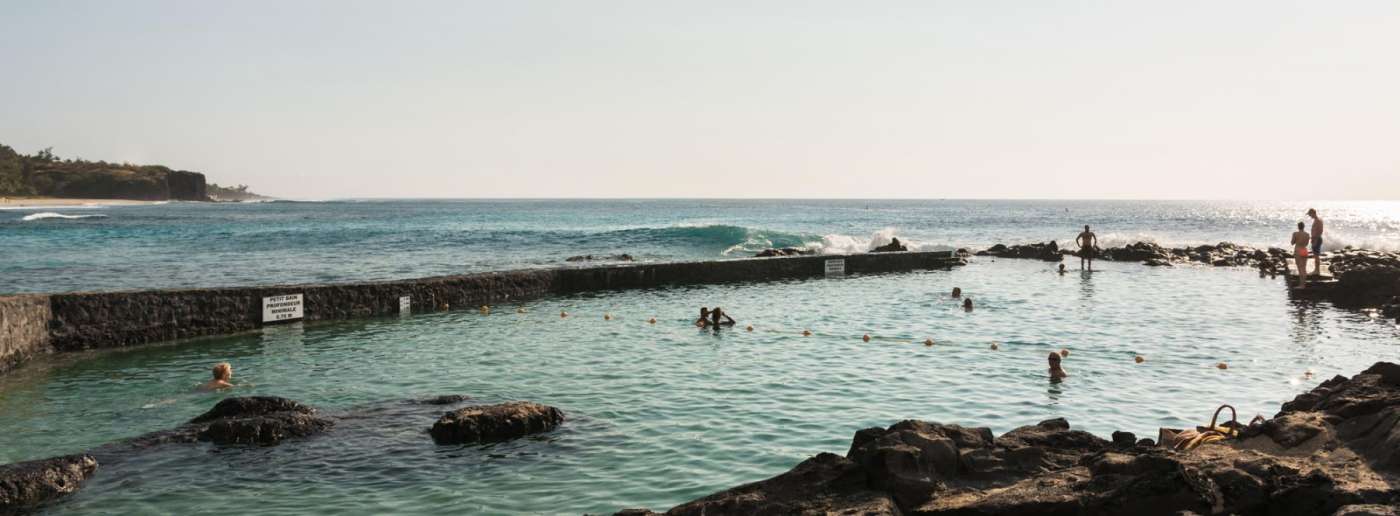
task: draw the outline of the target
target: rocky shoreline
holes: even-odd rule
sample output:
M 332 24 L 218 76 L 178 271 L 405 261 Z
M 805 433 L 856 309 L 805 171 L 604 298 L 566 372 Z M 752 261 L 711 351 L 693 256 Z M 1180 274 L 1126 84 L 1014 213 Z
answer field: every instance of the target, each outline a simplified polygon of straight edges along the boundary
M 1335 280 L 1319 282 L 1308 289 L 1291 291 L 1297 297 L 1330 301 L 1343 308 L 1376 310 L 1383 316 L 1400 322 L 1400 253 L 1349 248 L 1322 254 Z M 1151 242 L 1139 242 L 1125 246 L 1099 249 L 1095 260 L 1122 262 L 1139 262 L 1145 265 L 1170 267 L 1179 264 L 1244 267 L 1258 268 L 1261 275 L 1276 276 L 1287 272 L 1287 262 L 1292 259 L 1289 252 L 1281 248 L 1258 249 L 1226 242 L 1192 247 L 1165 248 Z M 1059 262 L 1067 256 L 1079 257 L 1078 251 L 1060 248 L 1055 241 L 1018 245 L 997 244 L 987 249 L 974 252 L 965 249 L 959 250 L 959 254 L 1003 258 L 1036 259 L 1049 262 Z
M 764 514 L 997 515 L 1146 514 L 1395 515 L 1400 499 L 1400 364 L 1380 362 L 1350 379 L 1338 376 L 1285 404 L 1274 418 L 1239 428 L 1239 437 L 1205 444 L 1188 451 L 1177 451 L 1124 432 L 1115 432 L 1111 441 L 1073 428 L 1063 419 L 1048 420 L 994 437 L 990 429 L 909 420 L 884 428 L 858 430 L 846 455 L 822 453 L 775 477 L 723 491 L 671 508 L 666 515 Z M 645 509 L 627 509 L 616 514 L 634 516 L 658 514 Z
M 21 514 L 37 510 L 77 491 L 106 464 L 113 464 L 150 451 L 159 446 L 207 442 L 217 446 L 276 446 L 291 440 L 309 438 L 331 433 L 342 420 L 371 417 L 385 425 L 401 425 L 448 408 L 431 428 L 421 428 L 426 446 L 502 441 L 552 430 L 564 421 L 565 415 L 556 408 L 529 402 L 514 402 L 491 405 L 472 404 L 470 396 L 446 395 L 427 399 L 390 402 L 339 415 L 328 415 L 312 407 L 286 398 L 263 396 L 226 398 L 204 413 L 177 427 L 105 444 L 85 453 L 0 465 L 0 515 Z

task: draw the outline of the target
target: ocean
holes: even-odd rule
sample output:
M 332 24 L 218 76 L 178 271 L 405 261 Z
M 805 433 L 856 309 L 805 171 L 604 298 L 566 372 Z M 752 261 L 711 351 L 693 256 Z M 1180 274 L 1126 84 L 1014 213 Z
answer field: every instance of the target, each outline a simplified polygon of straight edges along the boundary
M 974 257 L 968 265 L 940 271 L 604 292 L 542 298 L 481 313 L 475 310 L 271 327 L 248 333 L 134 348 L 42 357 L 0 378 L 0 463 L 79 452 L 113 440 L 177 426 L 227 396 L 274 395 L 296 399 L 332 414 L 361 414 L 367 407 L 441 394 L 467 394 L 483 403 L 527 399 L 561 408 L 567 419 L 558 430 L 532 438 L 481 446 L 436 446 L 421 427 L 365 428 L 374 419 L 347 418 L 328 434 L 265 448 L 171 445 L 101 468 L 83 489 L 45 510 L 51 514 L 179 514 L 231 509 L 243 514 L 333 513 L 344 514 L 603 514 L 634 506 L 661 510 L 710 493 L 776 475 L 819 452 L 845 453 L 856 430 L 912 418 L 1005 430 L 1057 417 L 1104 437 L 1119 429 L 1154 439 L 1158 428 L 1202 426 L 1221 403 L 1236 406 L 1242 420 L 1276 413 L 1283 402 L 1335 375 L 1353 375 L 1378 360 L 1400 361 L 1400 326 L 1377 315 L 1289 297 L 1282 280 L 1239 267 L 1097 263 L 1094 272 L 1057 273 L 1044 261 Z M 859 252 L 894 236 L 927 249 L 1072 239 L 1082 224 L 1093 224 L 1104 246 L 1148 239 L 1168 246 L 1232 241 L 1253 246 L 1282 245 L 1308 205 L 1288 203 L 1039 201 L 618 201 L 362 201 L 231 205 L 173 204 L 155 206 L 0 211 L 4 291 L 98 290 L 386 279 L 525 267 L 568 266 L 567 256 L 627 253 L 646 261 L 738 258 L 770 246 L 805 246 L 825 252 Z M 1327 245 L 1394 248 L 1400 238 L 1400 203 L 1316 203 L 1329 226 Z M 690 324 L 700 306 L 720 305 L 751 331 L 699 329 Z M 233 363 L 236 389 L 222 393 L 191 392 L 222 361 Z M 1048 382 L 1046 355 L 1064 348 L 1069 379 Z M 970 313 L 948 294 L 956 286 L 976 302 Z M 41 212 L 105 217 L 35 217 Z
M 0 293 L 82 291 L 382 280 L 521 268 L 565 266 L 568 256 L 627 254 L 641 261 L 706 260 L 746 257 L 768 247 L 805 247 L 828 253 L 862 252 L 896 237 L 925 250 L 1051 241 L 1069 244 L 1084 224 L 1092 225 L 1103 248 L 1148 240 L 1167 246 L 1211 244 L 1227 241 L 1256 247 L 1283 246 L 1308 207 L 1317 207 L 1328 224 L 1326 248 L 1400 249 L 1400 202 L 1051 201 L 893 200 L 354 200 L 348 201 L 217 204 L 177 203 L 149 206 L 91 206 L 76 208 L 0 208 Z

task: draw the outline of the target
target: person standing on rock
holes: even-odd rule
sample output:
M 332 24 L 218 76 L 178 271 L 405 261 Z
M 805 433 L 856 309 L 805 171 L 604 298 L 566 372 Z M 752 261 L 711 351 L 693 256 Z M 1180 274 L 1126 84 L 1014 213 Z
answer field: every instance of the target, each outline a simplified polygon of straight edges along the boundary
M 1308 216 L 1313 219 L 1311 227 L 1311 251 L 1314 262 L 1314 270 L 1313 274 L 1321 275 L 1320 257 L 1322 249 L 1324 226 L 1324 222 L 1318 215 L 1315 209 L 1310 208 L 1307 212 Z M 1300 274 L 1303 274 L 1303 269 L 1300 267 Z
M 1081 269 L 1084 269 L 1087 263 L 1088 270 L 1092 271 L 1092 261 L 1097 248 L 1097 241 L 1096 236 L 1090 229 L 1090 225 L 1085 225 L 1084 230 L 1076 238 L 1075 242 L 1080 248 L 1079 255 L 1081 258 Z
M 1310 240 L 1310 236 L 1308 232 L 1304 230 L 1305 225 L 1302 221 L 1297 224 L 1298 230 L 1292 234 L 1291 244 L 1294 246 L 1294 255 L 1295 263 L 1298 273 L 1298 288 L 1305 288 L 1307 281 L 1306 269 L 1308 257 L 1308 247 Z

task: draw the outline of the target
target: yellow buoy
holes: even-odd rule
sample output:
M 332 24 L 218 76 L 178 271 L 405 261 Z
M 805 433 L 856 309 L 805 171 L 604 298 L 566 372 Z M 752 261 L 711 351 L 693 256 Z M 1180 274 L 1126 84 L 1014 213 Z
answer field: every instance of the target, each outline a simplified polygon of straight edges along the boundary
M 1062 348 L 1059 352 L 1062 358 L 1063 357 L 1067 357 L 1070 355 L 1070 351 L 1068 349 L 1064 349 Z
M 1136 363 L 1141 363 L 1145 362 L 1145 358 L 1143 356 L 1139 355 L 1134 357 L 1136 358 L 1134 359 Z
M 1228 369 L 1228 365 L 1224 362 L 1220 362 L 1215 366 L 1219 369 L 1224 370 Z
M 654 324 L 658 321 L 655 320 L 657 319 L 653 317 L 648 320 L 649 325 L 650 324 Z
M 993 342 L 992 344 L 991 342 L 990 349 L 993 350 L 997 350 L 999 349 L 999 345 L 997 343 Z
M 746 331 L 752 332 L 753 330 L 754 332 L 754 327 L 751 325 L 749 325 L 746 327 Z
M 866 335 L 863 335 L 862 339 L 864 342 L 868 342 L 871 340 L 871 336 L 868 334 L 864 334 Z
M 934 344 L 934 340 L 930 338 L 927 338 L 924 342 L 925 347 L 926 346 L 933 346 Z
M 805 330 L 801 333 L 804 337 L 813 335 L 811 334 L 813 333 L 809 330 Z

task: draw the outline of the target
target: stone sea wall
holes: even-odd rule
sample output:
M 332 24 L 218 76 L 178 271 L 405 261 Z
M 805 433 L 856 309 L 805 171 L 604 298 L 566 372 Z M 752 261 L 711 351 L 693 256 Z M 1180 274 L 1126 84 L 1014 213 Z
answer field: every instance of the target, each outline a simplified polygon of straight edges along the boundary
M 30 295 L 9 297 L 0 297 L 0 374 L 39 354 L 49 352 L 48 322 L 52 318 L 48 296 Z
M 615 265 L 485 273 L 394 281 L 361 283 L 61 294 L 0 298 L 0 313 L 5 319 L 0 347 L 0 372 L 41 353 L 122 347 L 193 337 L 234 333 L 263 326 L 264 297 L 302 295 L 302 319 L 306 321 L 337 320 L 400 314 L 400 298 L 409 297 L 412 312 L 427 312 L 521 301 L 551 295 L 613 289 L 647 288 L 672 285 L 774 280 L 825 276 L 829 261 L 842 261 L 845 275 L 947 268 L 964 263 L 947 252 L 910 252 L 833 256 L 804 256 L 714 261 Z

